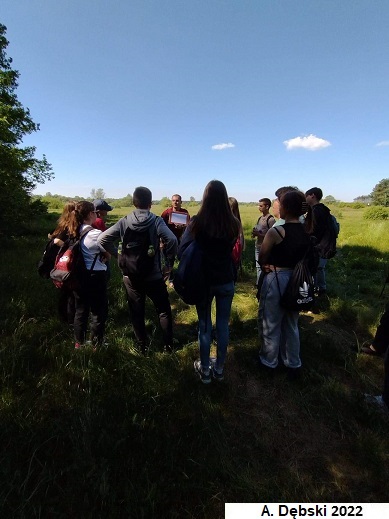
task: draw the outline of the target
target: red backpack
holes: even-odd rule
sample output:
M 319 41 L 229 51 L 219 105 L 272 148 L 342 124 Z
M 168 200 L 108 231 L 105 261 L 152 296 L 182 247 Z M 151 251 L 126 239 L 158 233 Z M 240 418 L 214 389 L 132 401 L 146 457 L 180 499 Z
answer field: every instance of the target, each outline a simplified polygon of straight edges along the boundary
M 79 238 L 70 245 L 68 243 L 61 248 L 56 258 L 54 267 L 50 273 L 50 277 L 57 288 L 62 288 L 65 284 L 69 289 L 74 290 L 79 285 L 80 279 L 83 273 L 87 272 L 81 248 L 81 241 L 93 227 L 87 226 L 81 233 Z M 98 255 L 97 253 L 90 270 L 93 270 Z
M 239 265 L 241 261 L 243 249 L 242 241 L 240 235 L 239 235 L 232 250 L 232 259 L 235 266 L 239 266 Z

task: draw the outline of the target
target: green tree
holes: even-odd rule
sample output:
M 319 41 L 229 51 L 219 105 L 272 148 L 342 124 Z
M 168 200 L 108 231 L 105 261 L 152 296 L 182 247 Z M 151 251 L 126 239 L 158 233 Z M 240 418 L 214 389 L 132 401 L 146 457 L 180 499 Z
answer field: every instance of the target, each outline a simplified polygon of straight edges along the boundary
M 332 203 L 336 202 L 336 199 L 331 195 L 327 195 L 323 200 L 324 203 Z
M 35 188 L 37 183 L 43 183 L 53 177 L 52 167 L 47 161 L 45 156 L 39 160 L 35 156 L 36 147 L 32 146 L 21 147 L 23 137 L 39 130 L 39 125 L 33 122 L 28 108 L 24 108 L 18 99 L 15 92 L 18 86 L 19 72 L 11 68 L 12 59 L 7 57 L 6 50 L 9 43 L 5 36 L 7 28 L 0 23 L 0 186 L 0 234 L 12 231 L 13 228 L 18 228 L 22 222 L 28 218 L 31 199 L 31 191 Z
M 124 198 L 120 200 L 121 202 L 121 206 L 124 207 L 131 207 L 133 204 L 133 198 L 131 194 L 127 194 Z
M 105 197 L 105 193 L 103 189 L 101 188 L 96 189 L 92 189 L 91 192 L 91 198 L 95 200 L 98 199 L 104 199 Z
M 164 208 L 167 208 L 171 206 L 171 199 L 169 197 L 165 196 L 160 200 L 159 205 L 160 205 Z
M 370 204 L 372 201 L 371 195 L 362 195 L 355 198 L 354 197 L 354 202 L 360 202 L 364 204 Z
M 374 205 L 381 205 L 387 207 L 389 206 L 389 178 L 381 180 L 374 188 L 371 194 L 372 200 Z

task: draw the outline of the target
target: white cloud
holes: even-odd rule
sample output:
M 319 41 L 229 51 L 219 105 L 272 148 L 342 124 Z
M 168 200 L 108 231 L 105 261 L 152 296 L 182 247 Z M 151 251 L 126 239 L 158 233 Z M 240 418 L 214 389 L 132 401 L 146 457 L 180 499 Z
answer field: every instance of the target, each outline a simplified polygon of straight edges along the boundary
M 389 146 L 389 141 L 381 141 L 382 142 L 378 142 L 376 145 L 376 147 L 380 147 Z
M 308 149 L 309 150 L 314 151 L 331 146 L 330 142 L 324 139 L 318 137 L 312 134 L 307 136 L 297 137 L 285 141 L 282 143 L 286 146 L 287 150 L 290 150 L 298 148 Z
M 229 148 L 234 148 L 235 146 L 234 144 L 230 143 L 223 143 L 219 144 L 213 145 L 211 149 L 216 150 L 223 150 Z

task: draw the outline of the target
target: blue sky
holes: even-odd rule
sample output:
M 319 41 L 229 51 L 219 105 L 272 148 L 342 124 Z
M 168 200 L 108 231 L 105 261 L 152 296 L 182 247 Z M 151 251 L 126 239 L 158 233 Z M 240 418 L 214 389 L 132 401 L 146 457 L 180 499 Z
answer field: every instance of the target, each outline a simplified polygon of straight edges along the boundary
M 104 0 L 1 0 L 0 22 L 7 26 L 8 54 L 21 75 L 17 95 L 42 129 L 24 141 L 37 146 L 37 157 L 45 153 L 55 172 L 55 179 L 37 188 L 37 193 L 89 196 L 91 189 L 103 188 L 107 197 L 120 197 L 132 192 L 137 185 L 144 185 L 152 189 L 154 200 L 178 192 L 186 199 L 192 196 L 199 200 L 207 182 L 215 177 L 225 182 L 229 194 L 241 201 L 255 201 L 263 197 L 273 197 L 276 189 L 283 185 L 297 185 L 304 191 L 314 186 L 322 187 L 324 194 L 346 201 L 369 193 L 380 180 L 388 177 L 389 147 L 389 2 L 385 0 Z

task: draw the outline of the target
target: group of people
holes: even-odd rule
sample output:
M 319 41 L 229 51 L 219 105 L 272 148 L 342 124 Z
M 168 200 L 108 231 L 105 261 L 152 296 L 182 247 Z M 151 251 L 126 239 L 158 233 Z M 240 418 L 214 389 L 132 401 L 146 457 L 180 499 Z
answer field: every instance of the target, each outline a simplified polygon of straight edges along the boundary
M 244 238 L 238 203 L 234 198 L 228 197 L 225 185 L 221 181 L 211 180 L 204 189 L 200 210 L 192 219 L 187 210 L 182 207 L 181 195 L 172 195 L 172 206 L 158 216 L 151 212 L 152 194 L 147 187 L 137 187 L 132 195 L 135 210 L 107 229 L 104 222 L 106 214 L 113 208 L 104 201 L 68 203 L 52 236 L 59 240 L 58 245 L 66 239 L 74 239 L 86 230 L 81 245 L 87 271 L 82 282 L 73 292 L 71 297 L 65 292 L 61 298 L 62 313 L 73 314 L 75 348 L 85 345 L 89 314 L 91 314 L 90 330 L 92 343 L 96 348 L 103 343 L 108 306 L 107 293 L 107 265 L 111 256 L 118 257 L 117 242 L 123 242 L 127 232 L 147 232 L 152 243 L 153 257 L 151 270 L 144 276 L 133 276 L 123 271 L 123 280 L 136 341 L 141 351 L 146 354 L 149 343 L 145 322 L 145 301 L 147 296 L 154 304 L 162 331 L 165 352 L 174 348 L 172 314 L 166 282 L 171 286 L 174 281 L 173 267 L 176 259 L 191 241 L 195 240 L 204 252 L 204 265 L 209 283 L 207 298 L 196 305 L 198 320 L 198 337 L 200 358 L 194 362 L 194 370 L 205 385 L 213 379 L 220 381 L 224 379 L 224 367 L 229 339 L 229 321 L 237 274 L 237 262 L 233 258 L 233 250 L 239 242 L 240 251 L 244 250 Z M 272 213 L 270 198 L 260 198 L 258 207 L 262 214 L 252 232 L 255 241 L 255 256 L 259 303 L 258 324 L 261 346 L 259 357 L 260 366 L 267 370 L 273 370 L 281 361 L 286 367 L 292 380 L 299 375 L 301 366 L 298 312 L 284 309 L 279 303 L 296 266 L 311 245 L 311 235 L 319 245 L 328 223 L 329 210 L 321 201 L 323 195 L 321 189 L 316 187 L 304 193 L 293 186 L 286 186 L 276 190 Z M 326 292 L 325 268 L 327 260 L 321 257 L 315 277 L 317 295 Z M 214 298 L 216 305 L 217 358 L 210 358 L 212 336 L 211 306 Z M 384 401 L 389 402 L 389 394 Z

